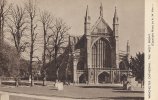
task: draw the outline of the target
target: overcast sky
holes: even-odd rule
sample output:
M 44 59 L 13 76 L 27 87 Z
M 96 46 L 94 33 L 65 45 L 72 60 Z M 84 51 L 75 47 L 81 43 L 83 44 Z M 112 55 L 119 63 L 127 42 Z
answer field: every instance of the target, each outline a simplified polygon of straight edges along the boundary
M 97 19 L 98 19 L 99 15 L 99 8 L 101 3 L 102 3 L 103 9 L 103 16 L 105 20 L 112 29 L 112 20 L 114 13 L 115 5 L 117 8 L 119 19 L 119 49 L 122 50 L 126 50 L 126 44 L 128 39 L 130 41 L 131 55 L 135 55 L 135 53 L 140 51 L 143 52 L 144 50 L 144 0 L 37 0 L 39 9 L 45 9 L 52 13 L 55 17 L 59 17 L 63 19 L 71 28 L 72 29 L 68 32 L 72 35 L 82 35 L 84 31 L 84 18 L 87 4 L 89 7 L 89 13 L 91 17 L 91 25 L 92 27 Z M 19 4 L 23 4 L 21 3 L 27 0 L 25 0 L 8 0 L 10 1 Z

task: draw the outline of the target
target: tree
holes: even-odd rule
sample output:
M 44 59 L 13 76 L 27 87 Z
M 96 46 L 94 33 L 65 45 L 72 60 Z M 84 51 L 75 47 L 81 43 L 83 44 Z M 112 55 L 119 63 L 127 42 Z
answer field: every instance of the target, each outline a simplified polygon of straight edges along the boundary
M 48 35 L 47 38 L 47 40 L 46 45 L 47 43 L 46 49 L 47 55 L 46 53 L 46 58 L 50 59 L 49 60 L 49 62 L 51 62 L 53 57 L 54 57 L 53 51 L 54 49 L 53 48 L 52 39 L 51 41 L 52 35 Z
M 9 11 L 11 7 L 11 5 L 7 6 L 7 0 L 0 0 L 0 49 L 3 44 L 4 38 L 4 31 L 5 21 Z
M 35 46 L 35 42 L 37 38 L 37 34 L 39 33 L 35 33 L 36 27 L 37 29 L 37 24 L 35 24 L 35 20 L 37 19 L 35 19 L 37 15 L 37 4 L 35 0 L 27 0 L 29 1 L 25 3 L 25 7 L 27 12 L 28 17 L 30 26 L 30 39 L 31 37 L 30 42 L 30 72 L 29 70 L 31 77 L 31 86 L 33 86 L 33 80 L 32 82 L 33 77 L 32 72 L 32 64 L 34 56 Z
M 63 45 L 66 44 L 67 40 L 68 34 L 67 34 L 69 29 L 71 29 L 61 20 L 63 19 L 58 18 L 60 19 L 57 19 L 56 18 L 55 23 L 51 29 L 52 37 L 53 46 L 54 58 L 55 66 L 57 70 L 56 71 L 56 78 L 58 82 L 58 78 L 59 70 L 60 66 L 58 65 L 57 60 L 58 54 L 60 53 L 60 49 L 61 50 Z
M 142 83 L 144 80 L 144 53 L 140 53 L 140 52 L 136 54 L 136 57 L 131 57 L 130 62 L 130 67 L 132 70 L 133 75 L 137 78 L 135 79 L 141 80 Z
M 28 77 L 28 73 L 29 61 L 22 58 L 20 60 L 20 72 L 19 76 L 23 79 L 26 79 Z
M 46 70 L 45 72 L 46 68 L 45 69 L 46 61 L 46 55 L 47 43 L 49 42 L 46 42 L 50 40 L 48 40 L 50 36 L 48 36 L 48 32 L 52 24 L 53 20 L 53 19 L 50 13 L 46 11 L 42 11 L 40 14 L 40 22 L 42 23 L 43 31 L 43 58 L 42 56 L 43 60 L 42 59 L 43 63 L 42 69 L 43 77 L 43 84 L 44 86 L 44 82 L 46 77 L 45 78 Z
M 16 64 L 17 60 L 17 57 L 15 48 L 13 48 L 13 47 L 8 45 L 8 44 L 4 42 L 3 46 L 2 44 L 2 50 L 1 48 L 0 55 L 1 55 L 0 58 L 0 76 L 5 76 L 10 77 L 11 75 L 11 77 L 15 75 L 16 75 L 17 71 L 15 68 L 17 67 L 17 62 Z
M 16 49 L 16 53 L 18 58 L 17 65 L 17 71 L 15 76 L 17 79 L 18 81 L 18 75 L 19 77 L 20 71 L 19 69 L 20 65 L 21 53 L 24 52 L 26 47 L 28 43 L 26 42 L 21 41 L 24 39 L 24 34 L 27 28 L 26 21 L 25 10 L 21 7 L 17 5 L 18 6 L 13 7 L 10 11 L 10 12 L 9 16 L 10 15 L 8 19 L 8 29 L 11 34 L 13 37 L 14 44 Z M 17 85 L 18 87 L 18 82 Z

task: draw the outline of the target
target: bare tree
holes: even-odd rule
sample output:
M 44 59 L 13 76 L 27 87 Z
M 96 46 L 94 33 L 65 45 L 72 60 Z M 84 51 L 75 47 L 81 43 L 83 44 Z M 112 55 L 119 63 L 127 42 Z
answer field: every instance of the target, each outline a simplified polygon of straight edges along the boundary
M 45 83 L 44 83 L 46 76 L 45 78 L 46 70 L 45 66 L 46 62 L 46 54 L 47 44 L 49 40 L 48 40 L 50 36 L 48 36 L 48 31 L 49 31 L 53 21 L 53 18 L 50 13 L 46 11 L 42 11 L 40 14 L 40 22 L 42 23 L 43 31 L 43 60 L 42 58 L 43 64 L 42 68 L 43 78 L 43 85 L 45 85 Z
M 50 63 L 52 60 L 53 57 L 54 59 L 54 53 L 53 52 L 54 50 L 52 40 L 52 35 L 48 35 L 47 38 L 47 43 L 46 41 L 47 44 L 46 49 L 47 55 L 46 53 L 46 58 L 50 59 L 49 60 Z
M 3 44 L 4 38 L 4 27 L 6 18 L 11 7 L 11 5 L 8 6 L 7 4 L 7 0 L 0 0 L 0 49 Z
M 33 77 L 32 72 L 32 65 L 35 48 L 34 49 L 35 45 L 35 42 L 37 38 L 37 33 L 35 33 L 36 27 L 37 29 L 37 24 L 35 24 L 35 20 L 37 19 L 35 19 L 37 15 L 37 4 L 35 0 L 27 0 L 29 1 L 25 3 L 25 7 L 28 15 L 30 27 L 30 38 L 31 36 L 30 43 L 31 41 L 30 46 L 30 72 L 29 70 L 31 77 L 31 86 L 33 86 L 33 80 L 32 82 Z
M 63 46 L 67 41 L 66 38 L 67 40 L 68 35 L 69 34 L 67 34 L 69 29 L 70 29 L 63 21 L 62 19 L 58 18 L 57 20 L 56 18 L 54 25 L 51 29 L 52 33 L 53 47 L 54 51 L 53 49 L 54 55 L 54 59 L 56 70 L 56 79 L 58 82 L 59 77 L 58 77 L 60 65 L 58 65 L 57 60 L 58 54 L 59 54 L 61 49 Z
M 25 11 L 24 8 L 21 7 L 17 5 L 18 6 L 16 6 L 10 10 L 10 14 L 8 15 L 10 15 L 8 19 L 8 29 L 11 34 L 13 37 L 14 44 L 17 52 L 18 61 L 17 64 L 17 70 L 16 74 L 18 75 L 15 76 L 17 81 L 16 82 L 17 87 L 18 85 L 18 76 L 20 72 L 19 70 L 20 64 L 20 57 L 22 52 L 25 51 L 26 45 L 27 47 L 27 42 L 25 42 L 23 41 L 24 33 L 27 28 L 26 21 Z

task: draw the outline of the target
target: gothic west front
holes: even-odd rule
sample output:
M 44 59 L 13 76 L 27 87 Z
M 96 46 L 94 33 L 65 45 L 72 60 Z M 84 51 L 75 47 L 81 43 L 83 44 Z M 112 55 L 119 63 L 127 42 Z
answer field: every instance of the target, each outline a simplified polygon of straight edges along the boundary
M 107 83 L 119 83 L 123 80 L 126 79 L 130 71 L 128 67 L 128 66 L 124 60 L 120 59 L 119 44 L 119 20 L 116 7 L 115 8 L 113 20 L 113 28 L 112 28 L 108 25 L 104 19 L 103 12 L 103 8 L 101 4 L 100 9 L 100 14 L 97 20 L 94 25 L 91 25 L 91 18 L 89 15 L 89 10 L 87 5 L 84 23 L 84 35 L 83 35 L 79 37 L 71 36 L 70 39 L 70 43 L 72 48 L 73 60 L 73 82 L 76 83 L 86 83 L 90 84 Z M 124 57 L 128 59 L 130 49 L 127 41 L 127 50 L 125 54 L 124 53 Z

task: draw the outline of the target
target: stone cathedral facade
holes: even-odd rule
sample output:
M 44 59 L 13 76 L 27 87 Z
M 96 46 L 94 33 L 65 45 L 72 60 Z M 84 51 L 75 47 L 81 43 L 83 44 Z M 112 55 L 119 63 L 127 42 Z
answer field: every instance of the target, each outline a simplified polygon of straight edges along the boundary
M 101 4 L 100 9 L 100 13 L 99 17 L 93 26 L 92 24 L 91 26 L 91 18 L 89 15 L 88 6 L 87 6 L 84 24 L 84 35 L 80 37 L 75 37 L 71 36 L 70 38 L 73 56 L 73 82 L 76 83 L 87 83 L 91 84 L 104 83 L 117 83 L 121 81 L 123 77 L 127 77 L 129 71 L 126 65 L 123 61 L 120 60 L 119 47 L 119 21 L 116 8 L 115 8 L 113 20 L 113 28 L 110 27 L 104 19 L 103 12 L 103 8 Z M 129 47 L 127 44 L 127 56 L 129 52 Z

